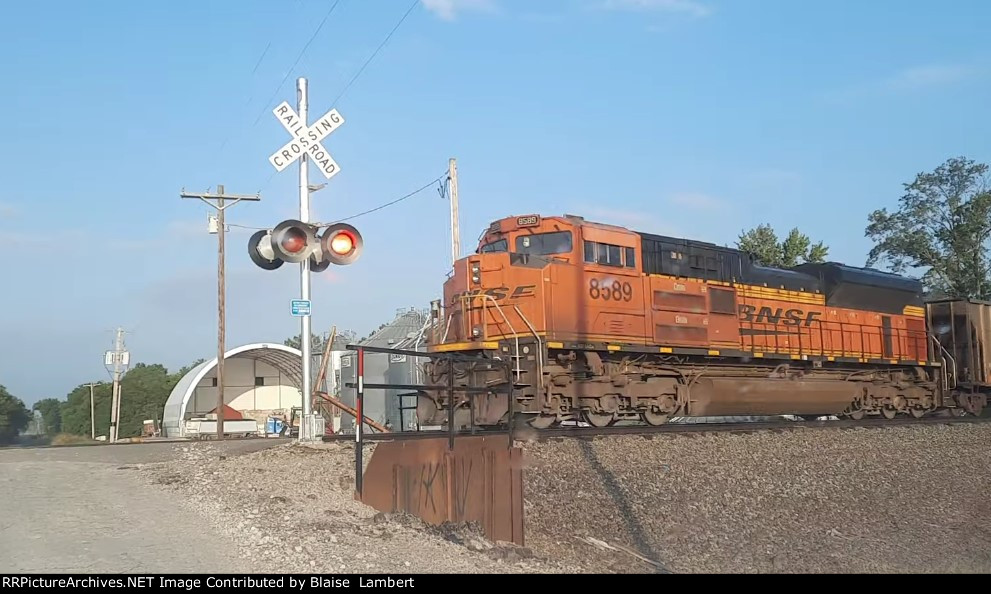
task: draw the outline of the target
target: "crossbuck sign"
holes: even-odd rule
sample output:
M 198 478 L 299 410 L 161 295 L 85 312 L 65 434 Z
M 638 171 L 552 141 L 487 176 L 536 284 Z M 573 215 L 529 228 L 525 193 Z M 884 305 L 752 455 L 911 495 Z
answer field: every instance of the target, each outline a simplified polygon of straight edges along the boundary
M 340 172 L 339 167 L 325 148 L 321 145 L 320 141 L 341 126 L 345 121 L 336 109 L 332 109 L 310 126 L 301 121 L 298 115 L 287 102 L 285 100 L 272 111 L 283 126 L 294 138 L 268 158 L 279 173 L 306 153 L 328 179 Z

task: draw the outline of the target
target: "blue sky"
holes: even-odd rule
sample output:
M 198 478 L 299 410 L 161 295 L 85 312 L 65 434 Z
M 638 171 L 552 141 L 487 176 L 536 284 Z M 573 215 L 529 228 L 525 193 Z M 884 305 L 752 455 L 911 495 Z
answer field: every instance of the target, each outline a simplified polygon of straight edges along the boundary
M 313 198 L 313 217 L 323 221 L 341 218 L 398 198 L 444 173 L 449 156 L 458 158 L 463 249 L 469 252 L 488 221 L 515 213 L 563 213 L 727 244 L 745 229 L 767 221 L 783 233 L 795 226 L 830 245 L 832 259 L 862 266 L 871 244 L 863 237 L 869 211 L 896 203 L 904 182 L 956 155 L 991 162 L 986 98 L 991 94 L 991 47 L 985 34 L 991 8 L 986 2 L 853 2 L 686 0 L 423 0 L 337 103 L 331 104 L 406 11 L 410 0 L 342 0 L 290 71 L 331 5 L 329 0 L 183 2 L 15 3 L 0 21 L 0 112 L 0 243 L 6 250 L 0 306 L 0 383 L 27 401 L 64 394 L 80 383 L 108 379 L 101 358 L 121 325 L 134 361 L 160 362 L 173 369 L 216 352 L 216 236 L 206 233 L 208 206 L 178 196 L 223 184 L 230 193 L 262 193 L 262 202 L 237 205 L 228 211 L 228 223 L 267 228 L 298 214 L 296 166 L 276 174 L 266 158 L 290 138 L 270 111 L 284 99 L 295 105 L 295 78 L 309 78 L 311 116 L 337 106 L 347 123 L 324 142 L 343 171 Z M 449 263 L 448 204 L 431 188 L 404 202 L 352 221 L 366 238 L 360 263 L 313 276 L 313 329 L 351 328 L 363 335 L 407 306 L 424 307 L 439 294 Z M 267 272 L 252 266 L 244 249 L 250 231 L 233 227 L 228 235 L 228 345 L 281 340 L 300 331 L 288 303 L 299 292 L 296 267 Z M 311 183 L 324 181 L 311 167 Z

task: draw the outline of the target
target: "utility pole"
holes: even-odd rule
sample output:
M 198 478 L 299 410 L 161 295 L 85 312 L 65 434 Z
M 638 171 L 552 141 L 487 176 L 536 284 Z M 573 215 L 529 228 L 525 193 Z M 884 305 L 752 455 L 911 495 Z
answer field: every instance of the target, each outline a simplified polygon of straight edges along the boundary
M 181 198 L 194 198 L 199 199 L 217 210 L 218 242 L 218 334 L 217 357 L 217 384 L 218 388 L 217 405 L 217 439 L 222 441 L 224 434 L 223 428 L 224 418 L 224 377 L 223 373 L 225 349 L 225 308 L 226 304 L 225 291 L 225 209 L 241 201 L 260 201 L 260 195 L 229 195 L 225 194 L 223 185 L 218 185 L 218 190 L 216 194 L 200 194 L 181 192 Z M 233 200 L 229 204 L 225 204 L 225 200 Z M 216 200 L 216 204 L 209 201 Z
M 458 200 L 458 193 L 457 170 L 456 159 L 452 158 L 449 161 L 449 182 L 451 227 L 452 239 L 452 266 L 460 257 L 461 251 L 460 242 L 459 223 Z
M 95 440 L 95 415 L 94 392 L 94 386 L 97 384 L 91 383 L 87 384 L 90 389 L 91 413 L 91 439 Z
M 122 367 L 126 367 L 129 362 L 129 353 L 124 349 L 123 338 L 124 330 L 118 326 L 116 333 L 115 346 L 113 351 L 107 351 L 105 355 L 105 365 L 113 364 L 113 383 L 111 409 L 111 419 L 108 439 L 110 443 L 116 443 L 118 436 L 118 432 L 121 392 L 120 380 L 122 373 Z

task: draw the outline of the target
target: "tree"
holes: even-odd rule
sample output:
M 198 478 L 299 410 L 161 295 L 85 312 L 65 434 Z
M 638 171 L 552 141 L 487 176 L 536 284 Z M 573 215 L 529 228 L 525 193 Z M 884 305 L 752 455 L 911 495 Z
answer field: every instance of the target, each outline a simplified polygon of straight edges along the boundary
M 904 185 L 905 191 L 899 202 L 899 208 L 894 214 L 882 209 L 870 213 L 865 235 L 876 242 L 867 259 L 867 267 L 884 261 L 891 272 L 903 274 L 910 269 L 926 269 L 922 280 L 928 292 L 937 297 L 988 299 L 991 295 L 987 243 L 991 235 L 991 194 L 987 180 L 988 165 L 959 157 L 949 159 L 931 172 L 917 174 L 914 181 Z
M 55 435 L 61 432 L 61 410 L 62 404 L 58 399 L 52 398 L 47 398 L 36 402 L 31 409 L 41 413 L 44 426 L 48 435 Z
M 821 242 L 813 245 L 811 239 L 796 228 L 792 229 L 788 236 L 783 242 L 779 242 L 778 237 L 770 225 L 763 224 L 740 235 L 737 245 L 739 249 L 750 254 L 755 263 L 766 266 L 784 268 L 792 267 L 802 263 L 824 262 L 829 249 Z
M 3 385 L 0 385 L 0 443 L 10 443 L 14 441 L 22 430 L 26 428 L 32 417 L 22 400 L 11 395 Z
M 323 337 L 311 333 L 311 353 L 322 353 L 324 349 L 325 341 Z M 301 340 L 301 334 L 297 334 L 291 338 L 286 339 L 284 342 L 285 345 L 293 348 L 301 350 L 302 341 Z

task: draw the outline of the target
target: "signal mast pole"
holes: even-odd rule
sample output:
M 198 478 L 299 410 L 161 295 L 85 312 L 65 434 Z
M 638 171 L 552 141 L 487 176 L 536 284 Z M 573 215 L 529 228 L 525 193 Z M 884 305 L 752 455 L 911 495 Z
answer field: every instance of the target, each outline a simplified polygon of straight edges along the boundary
M 196 198 L 215 208 L 218 212 L 217 218 L 218 246 L 218 334 L 217 357 L 217 384 L 218 390 L 217 403 L 217 439 L 222 441 L 224 433 L 223 429 L 224 417 L 224 372 L 226 300 L 225 289 L 225 221 L 224 210 L 240 201 L 260 201 L 260 195 L 229 195 L 225 194 L 223 185 L 218 185 L 216 194 L 197 194 L 181 192 L 181 198 Z M 229 204 L 225 204 L 224 200 L 233 200 Z M 217 200 L 215 205 L 210 200 Z
M 311 381 L 311 319 L 309 315 L 303 315 L 300 319 L 301 328 L 302 378 L 302 413 L 298 437 L 299 441 L 310 440 L 310 423 L 312 390 Z M 308 156 L 304 152 L 299 159 L 299 184 L 300 222 L 306 224 L 310 223 L 310 213 L 308 175 Z M 307 79 L 301 76 L 297 81 L 297 110 L 300 122 L 305 126 L 308 116 Z M 310 299 L 310 258 L 306 258 L 300 264 L 300 274 L 301 300 L 308 303 Z

